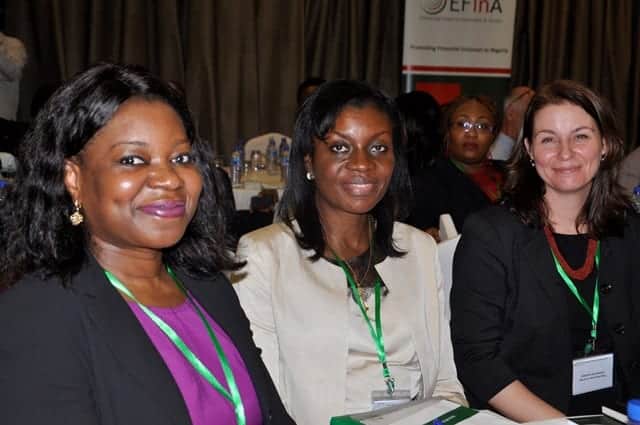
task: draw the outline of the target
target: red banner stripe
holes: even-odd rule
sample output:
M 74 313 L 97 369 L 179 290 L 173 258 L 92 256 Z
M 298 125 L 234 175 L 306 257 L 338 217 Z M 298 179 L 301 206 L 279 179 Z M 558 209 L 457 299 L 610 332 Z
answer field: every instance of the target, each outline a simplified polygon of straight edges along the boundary
M 497 74 L 507 74 L 507 75 L 511 73 L 511 69 L 507 68 L 492 68 L 470 67 L 439 66 L 427 66 L 407 65 L 403 65 L 402 68 L 403 71 L 419 71 L 442 72 L 476 73 Z

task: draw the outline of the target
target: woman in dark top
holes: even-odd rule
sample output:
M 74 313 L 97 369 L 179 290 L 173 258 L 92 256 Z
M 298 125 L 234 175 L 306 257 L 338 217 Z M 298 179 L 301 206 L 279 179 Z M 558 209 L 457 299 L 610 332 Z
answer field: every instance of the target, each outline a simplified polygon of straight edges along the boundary
M 635 272 L 640 244 L 640 223 L 615 180 L 624 151 L 623 141 L 618 135 L 611 109 L 591 90 L 575 82 L 557 81 L 544 86 L 534 97 L 525 116 L 522 140 L 516 145 L 505 186 L 506 205 L 489 208 L 467 218 L 454 260 L 452 296 L 452 334 L 457 368 L 471 404 L 476 407 L 490 407 L 515 420 L 522 422 L 571 415 L 599 413 L 602 405 L 622 404 L 630 397 L 640 395 L 640 332 L 637 306 L 640 302 L 640 275 Z
M 198 138 L 183 97 L 160 79 L 136 67 L 102 64 L 85 71 L 60 88 L 39 113 L 24 143 L 17 179 L 0 208 L 0 283 L 12 286 L 0 296 L 0 424 L 248 424 L 291 424 L 251 338 L 248 322 L 231 287 L 220 269 L 236 267 L 225 249 L 225 230 L 218 179 L 210 169 L 210 148 Z
M 412 181 L 414 197 L 414 205 L 407 222 L 436 236 L 440 214 L 451 214 L 457 229 L 461 230 L 464 220 L 469 214 L 495 202 L 500 198 L 503 180 L 502 166 L 497 162 L 487 159 L 489 149 L 495 138 L 499 127 L 496 107 L 491 99 L 481 96 L 475 97 L 461 97 L 452 102 L 447 108 L 445 116 L 446 129 L 444 139 L 445 158 L 436 159 L 432 165 L 422 170 Z

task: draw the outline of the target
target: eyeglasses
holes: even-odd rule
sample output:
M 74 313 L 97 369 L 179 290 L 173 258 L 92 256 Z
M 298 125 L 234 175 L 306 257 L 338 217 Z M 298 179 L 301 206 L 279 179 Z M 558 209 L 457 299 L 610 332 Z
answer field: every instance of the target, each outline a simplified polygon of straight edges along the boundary
M 465 131 L 465 133 L 469 132 L 473 129 L 480 133 L 489 133 L 493 131 L 493 125 L 485 122 L 475 122 L 460 120 L 461 121 L 456 121 L 451 125 L 459 130 Z

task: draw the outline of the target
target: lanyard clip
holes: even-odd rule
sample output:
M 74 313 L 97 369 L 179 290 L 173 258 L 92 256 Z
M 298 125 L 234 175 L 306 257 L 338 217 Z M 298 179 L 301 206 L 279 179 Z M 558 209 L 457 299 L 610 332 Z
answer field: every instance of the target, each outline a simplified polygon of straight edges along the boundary
M 587 342 L 584 349 L 584 354 L 588 356 L 589 355 L 595 350 L 595 338 L 589 338 L 587 341 Z
M 385 378 L 385 383 L 387 387 L 387 392 L 389 395 L 393 395 L 394 394 L 396 385 L 395 380 L 393 377 L 389 377 Z

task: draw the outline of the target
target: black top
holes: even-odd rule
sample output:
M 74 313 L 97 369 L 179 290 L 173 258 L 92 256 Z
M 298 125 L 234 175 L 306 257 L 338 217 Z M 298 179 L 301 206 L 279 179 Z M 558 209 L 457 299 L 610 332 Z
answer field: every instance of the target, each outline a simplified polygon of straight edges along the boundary
M 567 286 L 566 291 L 569 325 L 573 358 L 584 357 L 584 348 L 590 336 L 592 326 L 591 317 Z M 587 393 L 571 397 L 568 411 L 568 415 L 600 414 L 602 405 L 614 406 L 615 401 L 615 392 L 612 388 Z M 586 259 L 588 240 L 587 235 L 567 235 L 555 234 L 554 236 L 560 251 L 572 269 L 579 269 Z M 597 337 L 594 355 L 614 352 L 613 342 L 606 325 L 606 317 L 599 315 L 597 331 Z M 593 306 L 594 292 L 598 272 L 594 264 L 594 270 L 583 280 L 572 279 L 580 295 L 591 308 Z M 573 367 L 570 363 L 567 367 Z
M 488 400 L 515 380 L 519 380 L 536 395 L 565 413 L 573 411 L 571 385 L 574 348 L 584 344 L 583 314 L 569 297 L 567 288 L 556 270 L 547 240 L 542 229 L 525 225 L 506 208 L 493 205 L 467 218 L 454 258 L 451 298 L 451 320 L 454 354 L 459 377 L 472 407 L 486 408 Z M 600 337 L 609 335 L 612 341 L 616 371 L 614 382 L 617 401 L 640 396 L 640 304 L 640 276 L 637 272 L 637 254 L 640 250 L 640 217 L 628 215 L 622 237 L 613 236 L 602 238 L 598 286 L 600 294 Z M 584 293 L 587 297 L 594 288 L 587 283 Z M 585 249 L 578 248 L 581 253 L 583 261 Z
M 191 421 L 183 398 L 166 364 L 126 302 L 110 284 L 94 259 L 90 258 L 66 289 L 54 278 L 43 280 L 32 274 L 0 295 L 0 322 L 3 328 L 0 343 L 0 424 L 40 425 L 47 424 L 120 425 L 125 424 L 152 425 L 189 425 Z M 179 279 L 198 302 L 231 339 L 243 359 L 259 400 L 264 424 L 294 424 L 283 406 L 251 336 L 249 323 L 229 282 L 221 272 L 204 280 L 194 279 L 176 270 Z
M 480 188 L 463 172 L 454 165 L 448 158 L 438 158 L 429 167 L 422 169 L 420 173 L 412 179 L 412 201 L 409 215 L 405 222 L 422 230 L 432 227 L 439 227 L 439 215 L 448 213 L 452 216 L 456 229 L 460 232 L 468 215 L 492 204 L 491 202 Z M 493 165 L 502 170 L 502 161 L 492 161 Z

